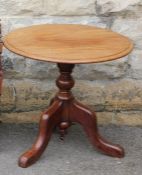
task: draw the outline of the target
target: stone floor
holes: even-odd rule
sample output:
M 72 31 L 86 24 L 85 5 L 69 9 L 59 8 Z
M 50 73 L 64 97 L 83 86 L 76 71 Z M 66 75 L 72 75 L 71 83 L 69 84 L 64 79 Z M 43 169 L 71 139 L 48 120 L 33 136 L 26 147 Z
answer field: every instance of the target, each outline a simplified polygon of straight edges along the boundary
M 86 137 L 80 126 L 76 125 L 72 126 L 69 132 L 64 141 L 60 141 L 57 133 L 55 132 L 48 147 L 38 162 L 32 166 L 26 169 L 23 169 L 17 166 L 17 160 L 20 154 L 24 151 L 31 146 L 36 136 L 38 129 L 36 124 L 1 124 L 0 127 L 0 175 L 115 175 L 142 175 L 142 127 L 133 127 L 123 126 L 119 127 L 110 125 L 111 126 L 106 126 L 100 127 L 101 133 L 110 140 L 116 143 L 123 145 L 126 151 L 126 156 L 122 159 L 109 157 L 102 154 L 97 151 L 91 146 Z

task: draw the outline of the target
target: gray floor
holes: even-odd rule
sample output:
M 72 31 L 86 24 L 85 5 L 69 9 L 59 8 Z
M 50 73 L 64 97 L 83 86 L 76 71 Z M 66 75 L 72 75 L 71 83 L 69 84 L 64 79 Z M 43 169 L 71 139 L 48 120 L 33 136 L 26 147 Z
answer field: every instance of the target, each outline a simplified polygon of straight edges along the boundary
M 54 133 L 51 139 L 51 141 L 48 147 L 39 161 L 35 164 L 27 169 L 23 169 L 17 166 L 17 159 L 20 154 L 24 151 L 31 146 L 36 136 L 38 130 L 36 124 L 1 124 L 0 127 L 0 175 L 141 175 L 142 173 L 142 127 L 130 127 L 106 126 L 100 127 L 101 133 L 110 140 L 116 143 L 123 145 L 126 151 L 126 156 L 122 159 L 117 158 L 113 158 L 103 155 L 95 150 L 90 144 L 84 133 L 81 128 L 77 125 L 72 126 L 68 134 L 63 142 L 59 140 L 57 133 Z

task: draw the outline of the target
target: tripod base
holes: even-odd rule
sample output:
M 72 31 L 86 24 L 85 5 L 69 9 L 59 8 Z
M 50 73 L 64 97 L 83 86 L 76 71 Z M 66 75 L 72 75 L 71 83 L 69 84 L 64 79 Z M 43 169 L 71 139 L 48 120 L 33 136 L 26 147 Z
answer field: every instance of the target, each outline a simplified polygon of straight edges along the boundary
M 92 144 L 99 150 L 105 154 L 109 155 L 110 156 L 117 157 L 119 158 L 124 157 L 124 152 L 123 148 L 118 145 L 111 144 L 100 136 L 99 132 L 97 128 L 97 122 L 95 113 L 91 111 L 91 110 L 75 100 L 70 91 L 74 84 L 72 77 L 70 75 L 74 65 L 72 65 L 58 64 L 61 74 L 58 80 L 57 81 L 57 86 L 59 87 L 60 91 L 52 101 L 47 111 L 45 111 L 41 117 L 39 129 L 39 134 L 35 143 L 29 150 L 20 157 L 19 162 L 19 166 L 23 167 L 24 168 L 29 166 L 36 162 L 42 154 L 46 147 L 49 141 L 54 128 L 58 126 L 60 128 L 61 136 L 62 140 L 63 138 L 65 133 L 67 129 L 67 128 L 71 126 L 72 122 L 76 122 L 81 124 L 82 125 Z

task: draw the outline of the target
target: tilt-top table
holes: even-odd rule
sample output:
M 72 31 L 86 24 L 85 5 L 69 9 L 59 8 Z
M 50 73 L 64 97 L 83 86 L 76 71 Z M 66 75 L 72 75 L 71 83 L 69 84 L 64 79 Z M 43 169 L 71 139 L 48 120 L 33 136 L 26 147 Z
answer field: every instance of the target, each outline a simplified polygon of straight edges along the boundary
M 61 24 L 47 24 L 43 25 L 38 25 L 15 30 L 7 35 L 4 39 L 4 45 L 11 51 L 17 54 L 37 60 L 53 62 L 57 63 L 60 73 L 60 75 L 56 82 L 56 84 L 59 89 L 59 91 L 56 95 L 51 101 L 49 108 L 45 111 L 41 117 L 39 129 L 39 134 L 36 141 L 30 149 L 20 157 L 19 162 L 19 166 L 23 167 L 27 167 L 34 163 L 41 155 L 45 149 L 48 143 L 53 130 L 57 125 L 60 129 L 61 133 L 61 136 L 63 139 L 66 129 L 71 126 L 72 122 L 76 122 L 82 125 L 90 140 L 92 144 L 98 148 L 102 152 L 110 156 L 117 157 L 124 157 L 124 152 L 123 148 L 118 145 L 111 144 L 100 136 L 97 126 L 96 115 L 87 107 L 83 105 L 75 99 L 71 92 L 71 89 L 74 85 L 74 81 L 71 75 L 73 69 L 75 64 L 88 63 L 94 63 L 108 61 L 120 58 L 130 53 L 133 47 L 133 45 L 129 39 L 119 34 L 113 32 L 109 30 L 99 28 L 91 26 L 70 24 L 61 25 Z

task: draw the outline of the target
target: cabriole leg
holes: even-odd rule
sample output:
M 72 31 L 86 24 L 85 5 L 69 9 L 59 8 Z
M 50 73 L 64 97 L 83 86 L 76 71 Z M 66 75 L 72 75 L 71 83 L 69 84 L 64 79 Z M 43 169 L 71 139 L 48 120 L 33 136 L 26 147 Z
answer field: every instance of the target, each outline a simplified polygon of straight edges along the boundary
M 19 162 L 19 166 L 23 167 L 24 168 L 29 166 L 35 162 L 37 160 L 38 160 L 41 155 L 45 149 L 50 139 L 52 132 L 53 128 L 60 123 L 60 115 L 62 104 L 63 103 L 59 101 L 55 101 L 49 108 L 41 117 L 39 129 L 39 133 L 36 141 L 34 145 L 26 152 L 20 157 Z

